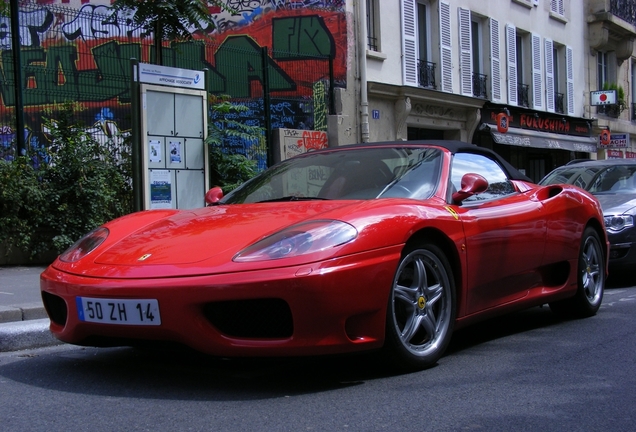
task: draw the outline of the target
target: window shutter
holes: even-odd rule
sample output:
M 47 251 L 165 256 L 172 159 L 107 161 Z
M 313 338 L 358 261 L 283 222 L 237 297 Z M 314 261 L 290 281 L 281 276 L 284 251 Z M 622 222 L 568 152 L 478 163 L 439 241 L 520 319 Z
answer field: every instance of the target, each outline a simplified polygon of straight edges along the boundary
M 472 66 L 472 50 L 471 27 L 471 14 L 470 10 L 462 8 L 458 8 L 459 32 L 460 54 L 460 84 L 461 94 L 467 96 L 473 96 L 473 90 L 472 77 L 473 73 Z
M 551 12 L 564 16 L 565 11 L 564 10 L 564 0 L 551 0 Z
M 517 73 L 516 48 L 516 26 L 507 23 L 506 28 L 507 69 L 508 89 L 508 104 L 518 106 Z
M 546 100 L 546 110 L 549 112 L 555 112 L 555 97 L 556 97 L 554 88 L 555 78 L 559 78 L 554 76 L 553 51 L 553 41 L 549 39 L 545 39 L 545 64 Z
M 567 115 L 575 115 L 574 98 L 574 90 L 573 67 L 573 49 L 567 45 L 566 50 L 566 86 L 567 96 L 566 94 L 567 102 Z
M 417 37 L 416 14 L 416 0 L 401 0 L 402 38 L 402 57 L 403 79 L 403 85 L 418 86 L 417 64 Z
M 536 34 L 531 34 L 532 56 L 532 77 L 533 99 L 533 109 L 543 110 L 543 78 L 541 56 L 541 37 Z
M 441 78 L 441 90 L 447 92 L 452 92 L 452 52 L 451 29 L 450 5 L 448 2 L 440 1 L 439 8 L 440 32 L 440 50 L 441 62 L 440 66 Z
M 493 102 L 497 102 L 501 100 L 501 83 L 500 60 L 500 34 L 499 23 L 497 20 L 490 18 L 490 40 L 491 62 L 491 99 Z

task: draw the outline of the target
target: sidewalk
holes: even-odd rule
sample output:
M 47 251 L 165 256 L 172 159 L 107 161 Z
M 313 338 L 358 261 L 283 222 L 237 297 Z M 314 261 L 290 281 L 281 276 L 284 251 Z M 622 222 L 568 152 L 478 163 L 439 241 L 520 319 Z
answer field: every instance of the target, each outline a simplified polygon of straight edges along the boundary
M 39 286 L 39 275 L 46 268 L 42 266 L 0 266 L 0 352 L 14 351 L 57 344 L 61 343 L 48 332 L 49 320 L 42 303 Z

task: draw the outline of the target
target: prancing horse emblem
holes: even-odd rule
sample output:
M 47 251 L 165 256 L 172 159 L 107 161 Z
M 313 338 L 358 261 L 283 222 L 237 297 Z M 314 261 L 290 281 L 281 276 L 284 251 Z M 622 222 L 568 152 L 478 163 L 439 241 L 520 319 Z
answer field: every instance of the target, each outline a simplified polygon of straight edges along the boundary
M 139 259 L 138 257 L 138 261 L 143 261 L 150 257 L 153 254 L 146 254 L 142 255 Z

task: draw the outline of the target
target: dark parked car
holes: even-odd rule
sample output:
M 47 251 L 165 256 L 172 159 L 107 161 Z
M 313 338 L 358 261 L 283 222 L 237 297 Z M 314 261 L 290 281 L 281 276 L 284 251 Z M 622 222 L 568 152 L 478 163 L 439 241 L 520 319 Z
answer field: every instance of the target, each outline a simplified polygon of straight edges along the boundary
M 636 229 L 635 225 L 636 211 L 636 160 L 619 159 L 576 161 L 555 169 L 540 181 L 541 185 L 563 183 L 576 185 L 592 193 L 599 201 L 602 207 L 610 245 L 610 255 L 609 260 L 610 274 L 616 271 L 622 272 L 632 268 L 636 263 Z

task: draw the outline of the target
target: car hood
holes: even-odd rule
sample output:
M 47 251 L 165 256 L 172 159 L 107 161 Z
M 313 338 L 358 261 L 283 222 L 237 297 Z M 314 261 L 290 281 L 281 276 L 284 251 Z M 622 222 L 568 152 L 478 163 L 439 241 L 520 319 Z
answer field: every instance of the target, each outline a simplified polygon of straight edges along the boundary
M 161 217 L 148 223 L 146 212 L 127 216 L 126 228 L 131 234 L 122 235 L 117 224 L 106 224 L 111 230 L 111 236 L 121 237 L 114 242 L 107 243 L 76 263 L 65 263 L 58 260 L 54 263 L 55 267 L 66 272 L 92 277 L 127 278 L 167 277 L 252 270 L 276 266 L 273 262 L 236 263 L 231 260 L 238 252 L 257 241 L 291 225 L 308 220 L 323 219 L 340 219 L 365 206 L 365 201 L 313 201 L 212 206 L 202 209 L 177 211 Z M 136 220 L 144 217 L 145 221 L 135 224 Z
M 634 213 L 636 210 L 636 194 L 621 194 L 605 193 L 596 195 L 595 196 L 601 205 L 604 214 L 612 215 L 619 214 L 625 214 Z

